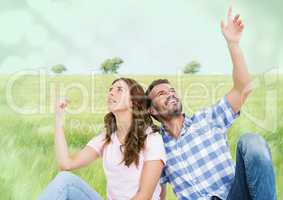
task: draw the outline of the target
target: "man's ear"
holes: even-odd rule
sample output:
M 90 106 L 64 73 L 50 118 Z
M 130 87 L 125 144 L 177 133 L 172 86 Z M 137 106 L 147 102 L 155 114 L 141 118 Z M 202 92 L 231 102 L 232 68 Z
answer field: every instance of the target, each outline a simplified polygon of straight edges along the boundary
M 151 113 L 149 114 L 154 116 L 158 115 L 158 112 L 157 111 L 154 107 L 150 106 L 152 107 L 148 108 L 148 112 Z

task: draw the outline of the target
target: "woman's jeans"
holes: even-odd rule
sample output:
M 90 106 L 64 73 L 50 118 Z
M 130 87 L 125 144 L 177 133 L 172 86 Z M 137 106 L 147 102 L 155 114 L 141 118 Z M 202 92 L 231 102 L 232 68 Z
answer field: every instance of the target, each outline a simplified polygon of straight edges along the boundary
M 99 196 L 99 194 L 84 181 L 81 178 L 74 174 L 70 172 L 66 171 L 62 171 L 57 174 L 57 175 L 49 184 L 45 190 L 42 193 L 39 198 L 39 200 L 102 200 L 103 198 Z

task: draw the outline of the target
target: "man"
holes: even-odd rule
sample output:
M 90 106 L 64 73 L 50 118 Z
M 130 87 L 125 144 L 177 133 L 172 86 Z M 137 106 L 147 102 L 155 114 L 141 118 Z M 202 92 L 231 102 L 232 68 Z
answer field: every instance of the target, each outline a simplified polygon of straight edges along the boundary
M 271 157 L 268 145 L 263 138 L 255 134 L 246 134 L 241 137 L 237 145 L 236 166 L 232 160 L 230 151 L 227 140 L 227 130 L 240 114 L 240 109 L 251 91 L 251 79 L 246 66 L 243 54 L 239 46 L 242 31 L 244 27 L 243 23 L 238 15 L 232 17 L 232 9 L 230 8 L 227 15 L 227 24 L 221 23 L 221 30 L 226 40 L 231 56 L 233 64 L 233 87 L 224 97 L 213 106 L 198 112 L 191 116 L 182 114 L 182 104 L 174 89 L 166 79 L 154 80 L 147 90 L 149 111 L 154 118 L 161 122 L 161 130 L 167 156 L 167 161 L 161 177 L 161 183 L 164 189 L 167 183 L 171 183 L 174 191 L 178 198 L 182 200 L 188 199 L 197 200 L 203 199 L 206 200 L 210 199 L 247 200 L 252 199 L 263 200 L 276 200 L 274 171 Z

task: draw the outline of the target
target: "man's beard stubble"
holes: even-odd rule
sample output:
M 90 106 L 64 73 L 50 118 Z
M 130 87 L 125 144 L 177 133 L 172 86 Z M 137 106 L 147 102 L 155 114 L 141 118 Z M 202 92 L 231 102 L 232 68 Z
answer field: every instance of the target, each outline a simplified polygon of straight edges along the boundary
M 171 96 L 166 99 L 165 105 L 168 105 L 169 102 L 173 97 L 174 99 L 177 103 L 177 104 L 174 108 L 170 110 L 166 110 L 165 112 L 160 110 L 158 107 L 155 107 L 155 108 L 159 113 L 158 119 L 159 118 L 160 118 L 166 121 L 179 116 L 182 114 L 182 104 L 179 99 L 173 96 Z

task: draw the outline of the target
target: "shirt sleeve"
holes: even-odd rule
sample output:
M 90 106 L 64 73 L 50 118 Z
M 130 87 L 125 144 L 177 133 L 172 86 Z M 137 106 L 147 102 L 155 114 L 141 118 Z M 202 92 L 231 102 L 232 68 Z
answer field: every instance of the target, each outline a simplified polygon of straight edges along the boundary
M 212 125 L 219 127 L 225 130 L 226 130 L 232 125 L 236 118 L 238 118 L 240 115 L 240 111 L 236 113 L 234 112 L 230 103 L 228 102 L 226 94 L 224 97 L 215 104 L 212 106 L 205 109 L 197 114 L 198 116 L 202 116 L 211 123 L 212 123 Z
M 146 141 L 144 153 L 144 161 L 153 160 L 162 160 L 165 166 L 166 162 L 166 157 L 165 150 L 163 142 L 162 137 L 158 132 L 154 132 L 156 133 L 152 133 L 148 134 Z
M 163 185 L 169 183 L 169 179 L 167 175 L 166 174 L 166 168 L 167 168 L 165 165 L 164 167 L 161 174 L 160 180 L 160 184 Z
M 90 140 L 87 144 L 87 146 L 89 146 L 93 148 L 98 153 L 100 157 L 102 156 L 103 148 L 105 141 L 105 134 L 103 133 L 101 134 L 97 136 L 96 136 Z

